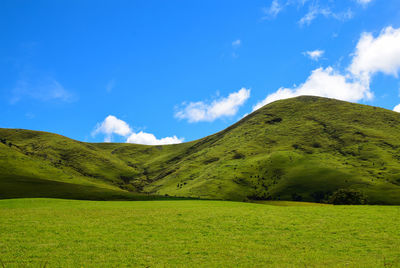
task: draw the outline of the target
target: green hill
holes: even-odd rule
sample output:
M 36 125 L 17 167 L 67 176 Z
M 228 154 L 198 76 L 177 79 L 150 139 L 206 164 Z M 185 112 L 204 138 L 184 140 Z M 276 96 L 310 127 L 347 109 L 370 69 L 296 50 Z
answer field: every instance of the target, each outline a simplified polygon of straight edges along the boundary
M 149 194 L 188 197 L 235 200 L 261 199 L 284 200 L 296 200 L 320 202 L 339 189 L 352 189 L 362 192 L 370 204 L 400 204 L 400 114 L 385 109 L 318 97 L 303 96 L 274 102 L 254 112 L 223 131 L 196 141 L 175 145 L 155 146 L 109 143 L 83 143 L 56 134 L 18 129 L 0 129 L 0 198 L 25 197 L 54 197 L 88 199 L 134 199 L 147 198 Z

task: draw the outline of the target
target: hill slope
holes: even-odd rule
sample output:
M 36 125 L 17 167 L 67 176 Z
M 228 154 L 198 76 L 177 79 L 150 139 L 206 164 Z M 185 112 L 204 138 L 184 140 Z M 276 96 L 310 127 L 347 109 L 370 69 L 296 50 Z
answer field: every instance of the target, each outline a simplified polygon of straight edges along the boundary
M 317 97 L 304 96 L 279 101 L 266 105 L 225 130 L 202 139 L 182 144 L 161 146 L 150 146 L 130 144 L 102 143 L 97 144 L 78 142 L 59 135 L 26 130 L 0 129 L 0 198 L 37 196 L 30 190 L 19 192 L 22 180 L 25 184 L 37 185 L 36 181 L 56 183 L 66 183 L 71 186 L 95 188 L 98 195 L 103 191 L 123 196 L 133 193 L 146 193 L 166 195 L 236 200 L 255 199 L 268 199 L 320 201 L 341 188 L 360 190 L 367 195 L 369 203 L 400 204 L 400 114 L 380 108 Z M 56 197 L 60 192 L 51 188 L 40 195 Z M 64 198 L 70 192 L 61 194 Z

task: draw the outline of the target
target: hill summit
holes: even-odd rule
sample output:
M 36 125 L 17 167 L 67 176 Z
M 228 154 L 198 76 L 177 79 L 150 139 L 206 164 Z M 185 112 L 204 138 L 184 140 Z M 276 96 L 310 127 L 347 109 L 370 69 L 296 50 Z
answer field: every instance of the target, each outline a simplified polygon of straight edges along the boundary
M 0 129 L 0 198 L 25 197 L 52 197 L 86 199 L 136 199 L 140 196 L 155 195 L 234 200 L 272 199 L 323 202 L 339 190 L 362 192 L 369 204 L 400 204 L 400 114 L 381 108 L 318 97 L 302 96 L 271 103 L 252 113 L 235 124 L 220 132 L 195 141 L 173 145 L 153 146 L 113 143 L 83 143 L 52 133 L 17 129 Z

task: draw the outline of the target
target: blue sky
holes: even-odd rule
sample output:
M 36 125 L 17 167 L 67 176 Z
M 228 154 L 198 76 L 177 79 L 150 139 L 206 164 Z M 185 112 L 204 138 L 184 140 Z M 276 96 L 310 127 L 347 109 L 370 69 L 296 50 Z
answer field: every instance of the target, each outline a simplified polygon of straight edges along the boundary
M 53 132 L 83 141 L 94 142 L 106 141 L 162 144 L 194 140 L 214 133 L 227 127 L 255 109 L 274 100 L 305 94 L 330 97 L 392 109 L 400 103 L 400 2 L 396 0 L 334 0 L 195 1 L 34 1 L 2 0 L 0 6 L 0 127 L 32 129 Z

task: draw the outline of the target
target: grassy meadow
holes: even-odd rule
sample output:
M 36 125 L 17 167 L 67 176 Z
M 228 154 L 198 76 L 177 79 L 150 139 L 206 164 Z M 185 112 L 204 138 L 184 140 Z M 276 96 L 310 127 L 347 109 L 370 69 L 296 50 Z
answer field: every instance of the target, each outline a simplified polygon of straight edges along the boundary
M 307 203 L 268 201 L 263 204 L 221 201 L 190 200 L 172 201 L 85 201 L 50 199 L 9 199 L 0 201 L 0 259 L 4 267 L 92 267 L 141 266 L 146 267 L 173 266 L 232 267 L 238 266 L 257 267 L 400 267 L 400 262 L 400 206 L 349 206 L 315 205 Z

